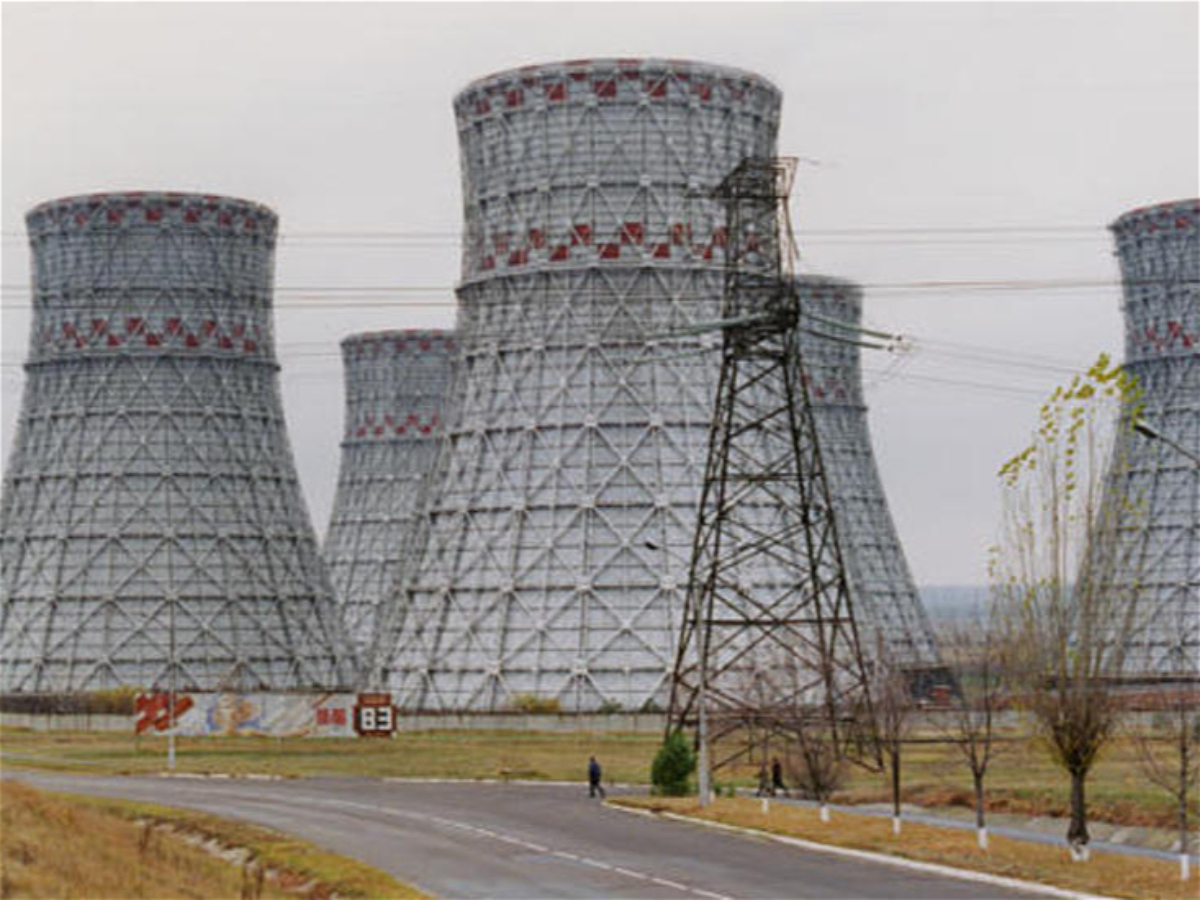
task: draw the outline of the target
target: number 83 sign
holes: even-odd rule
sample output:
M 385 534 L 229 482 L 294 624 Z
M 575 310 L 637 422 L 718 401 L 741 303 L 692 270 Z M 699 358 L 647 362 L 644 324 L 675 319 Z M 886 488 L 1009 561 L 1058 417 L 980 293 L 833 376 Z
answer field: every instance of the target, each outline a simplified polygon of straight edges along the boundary
M 390 693 L 359 694 L 353 710 L 353 723 L 356 733 L 363 737 L 389 737 L 394 733 L 396 726 L 396 708 L 392 705 Z

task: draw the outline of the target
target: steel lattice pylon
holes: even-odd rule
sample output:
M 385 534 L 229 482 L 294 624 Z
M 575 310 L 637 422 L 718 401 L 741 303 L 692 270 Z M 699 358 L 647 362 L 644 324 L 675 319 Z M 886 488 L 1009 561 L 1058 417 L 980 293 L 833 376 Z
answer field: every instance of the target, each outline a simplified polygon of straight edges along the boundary
M 1098 544 L 1117 559 L 1130 561 L 1117 574 L 1114 589 L 1136 592 L 1147 630 L 1138 633 L 1125 663 L 1132 676 L 1195 677 L 1200 670 L 1200 464 L 1195 457 L 1200 454 L 1200 200 L 1185 200 L 1160 204 L 1128 212 L 1112 224 L 1123 280 L 1125 331 L 1125 369 L 1137 377 L 1142 393 L 1141 419 L 1166 440 L 1153 440 L 1129 429 L 1122 429 L 1114 456 L 1123 464 L 1114 468 L 1109 489 L 1118 509 L 1116 541 L 1103 536 Z
M 669 728 L 700 724 L 712 745 L 736 731 L 750 736 L 751 744 L 770 733 L 794 734 L 804 723 L 819 719 L 836 733 L 849 710 L 870 710 L 869 677 L 853 611 L 848 575 L 800 350 L 800 306 L 790 271 L 791 249 L 786 204 L 795 171 L 794 159 L 745 159 L 717 190 L 726 203 L 728 229 L 725 298 L 722 314 L 723 360 L 711 432 L 703 493 L 697 522 L 682 633 L 674 673 Z
M 422 481 L 432 467 L 442 426 L 443 398 L 450 380 L 456 345 L 452 331 L 412 329 L 366 333 L 347 337 L 341 343 L 344 364 L 346 409 L 339 481 L 323 550 L 347 627 L 360 652 L 365 653 L 375 638 L 379 602 L 388 599 L 402 563 L 402 549 L 414 524 Z
M 407 708 L 499 710 L 526 693 L 557 700 L 563 710 L 663 708 L 677 637 L 716 374 L 712 335 L 667 342 L 654 337 L 719 315 L 725 235 L 723 211 L 710 192 L 742 157 L 773 154 L 781 95 L 770 83 L 743 71 L 689 62 L 653 60 L 582 60 L 502 72 L 471 84 L 454 102 L 462 150 L 465 239 L 459 314 L 460 362 L 449 396 L 445 444 L 431 480 L 427 512 L 404 579 L 404 630 L 376 649 L 377 674 Z
M 0 509 L 0 690 L 7 692 L 82 691 L 123 685 L 201 690 L 331 688 L 347 685 L 350 675 L 340 620 L 297 479 L 280 402 L 272 329 L 272 268 L 277 219 L 269 209 L 246 201 L 188 194 L 130 193 L 75 197 L 42 204 L 26 217 L 33 254 L 33 322 L 21 415 Z

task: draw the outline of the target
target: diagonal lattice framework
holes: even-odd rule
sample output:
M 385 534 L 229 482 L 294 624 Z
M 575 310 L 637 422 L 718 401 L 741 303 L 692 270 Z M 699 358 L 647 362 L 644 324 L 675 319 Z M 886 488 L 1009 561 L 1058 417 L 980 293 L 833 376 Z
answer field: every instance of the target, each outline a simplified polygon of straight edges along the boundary
M 471 84 L 454 102 L 462 150 L 465 238 L 458 329 L 462 353 L 451 390 L 443 450 L 431 479 L 422 527 L 408 545 L 398 600 L 403 627 L 376 642 L 375 673 L 409 709 L 500 710 L 527 693 L 558 702 L 563 710 L 663 708 L 666 701 L 716 378 L 711 335 L 665 343 L 654 338 L 719 314 L 725 234 L 723 212 L 710 192 L 741 157 L 773 153 L 780 96 L 770 83 L 742 71 L 690 62 L 655 60 L 581 60 L 498 73 Z
M 706 722 L 707 741 L 714 745 L 736 732 L 749 739 L 716 765 L 745 753 L 765 735 L 790 735 L 810 721 L 824 721 L 839 742 L 838 726 L 849 710 L 869 710 L 868 672 L 855 621 L 848 575 L 799 345 L 800 306 L 790 272 L 791 249 L 786 207 L 796 161 L 753 157 L 739 164 L 717 190 L 726 203 L 728 228 L 722 366 L 712 424 L 704 486 L 696 527 L 683 629 L 675 665 L 669 718 L 672 729 Z
M 432 467 L 442 426 L 443 398 L 449 381 L 456 344 L 452 331 L 411 329 L 364 333 L 347 337 L 341 343 L 345 376 L 346 413 L 339 481 L 323 550 L 347 628 L 359 651 L 364 653 L 376 635 L 379 604 L 387 599 L 397 576 L 407 533 L 414 525 L 421 482 Z
M 860 360 L 862 349 L 880 349 L 877 332 L 865 336 L 860 329 L 863 299 L 861 287 L 847 280 L 807 273 L 796 278 L 795 287 L 801 313 L 798 337 L 803 369 L 848 574 L 861 641 L 871 658 L 881 645 L 892 661 L 904 669 L 917 693 L 926 693 L 933 685 L 950 683 L 892 518 L 874 456 L 862 386 Z
M 118 686 L 263 689 L 332 688 L 349 683 L 342 628 L 297 480 L 278 391 L 271 309 L 272 266 L 277 219 L 269 209 L 245 201 L 192 194 L 126 193 L 67 198 L 37 206 L 27 217 L 34 263 L 33 320 L 21 416 L 0 504 L 0 688 L 4 692 L 84 691 Z
M 1146 677 L 1195 678 L 1200 671 L 1200 463 L 1194 458 L 1200 454 L 1200 201 L 1192 199 L 1159 204 L 1125 213 L 1112 226 L 1123 279 L 1125 330 L 1125 369 L 1139 379 L 1142 420 L 1175 445 L 1122 428 L 1113 455 L 1123 463 L 1110 473 L 1109 498 L 1130 498 L 1117 505 L 1110 532 L 1096 542 L 1122 565 L 1103 567 L 1113 590 L 1136 592 L 1144 629 L 1138 629 L 1126 659 L 1128 675 Z

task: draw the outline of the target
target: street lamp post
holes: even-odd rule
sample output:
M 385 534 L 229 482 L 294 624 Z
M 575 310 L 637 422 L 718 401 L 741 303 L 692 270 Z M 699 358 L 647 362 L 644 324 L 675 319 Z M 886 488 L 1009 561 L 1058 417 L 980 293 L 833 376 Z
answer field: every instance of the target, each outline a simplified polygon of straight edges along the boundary
M 707 630 L 701 636 L 703 644 L 700 660 L 697 697 L 698 703 L 697 738 L 698 749 L 697 774 L 699 805 L 703 807 L 709 805 L 711 794 L 711 773 L 708 740 L 707 705 Z M 665 554 L 681 564 L 685 561 L 666 547 L 645 539 L 642 544 L 646 549 L 657 552 L 661 550 Z
M 169 771 L 174 771 L 176 764 L 176 723 L 175 714 L 176 692 L 175 640 L 176 636 L 175 623 L 175 597 L 173 593 L 168 597 L 169 609 L 169 637 L 168 726 L 168 756 L 167 763 Z
M 1182 445 L 1176 440 L 1159 431 L 1143 419 L 1138 418 L 1133 421 L 1132 426 L 1137 433 L 1151 440 L 1160 441 L 1200 466 L 1200 455 Z
M 708 634 L 706 629 L 701 638 L 704 645 L 700 662 L 698 696 L 699 701 L 697 735 L 699 747 L 698 758 L 698 782 L 699 804 L 702 808 L 709 805 L 711 796 L 711 775 L 707 720 L 707 678 Z
M 1143 419 L 1137 417 L 1132 424 L 1134 431 L 1150 440 L 1159 441 L 1191 461 L 1200 469 L 1200 455 L 1186 447 L 1173 438 L 1159 431 Z M 1182 840 L 1180 848 L 1180 868 L 1181 880 L 1185 881 L 1189 878 L 1190 870 L 1190 860 L 1186 840 Z M 1182 736 L 1183 746 L 1186 746 L 1186 735 Z M 1185 754 L 1182 759 L 1187 759 Z

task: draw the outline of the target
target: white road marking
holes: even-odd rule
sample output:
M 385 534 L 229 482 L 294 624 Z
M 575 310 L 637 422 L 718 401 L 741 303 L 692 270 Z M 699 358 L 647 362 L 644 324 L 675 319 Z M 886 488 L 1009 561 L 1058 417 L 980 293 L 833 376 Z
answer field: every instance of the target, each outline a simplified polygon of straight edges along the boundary
M 641 880 L 649 880 L 649 876 L 630 870 L 620 867 L 614 867 L 614 871 L 627 876 L 630 877 Z
M 611 871 L 615 868 L 611 865 L 584 857 L 580 857 L 579 862 L 599 869 Z
M 330 800 L 312 797 L 306 799 L 318 805 L 351 807 L 403 818 L 438 824 L 503 842 L 522 846 L 539 853 L 544 853 L 573 862 L 643 881 L 647 881 L 675 890 L 717 900 L 731 900 L 728 897 L 688 885 L 646 874 L 561 850 L 554 850 L 523 839 L 461 821 L 409 811 L 342 800 Z
M 248 795 L 243 792 L 207 791 L 207 797 L 224 796 L 244 804 L 272 807 L 280 805 L 288 806 L 298 801 L 317 806 L 358 810 L 447 827 L 507 843 L 522 846 L 534 852 L 546 854 L 591 867 L 616 873 L 632 879 L 654 883 L 674 890 L 716 900 L 731 900 L 731 898 L 701 889 L 560 850 L 554 850 L 527 840 L 487 829 L 470 823 L 422 813 L 341 799 L 302 795 L 283 797 L 273 792 L 268 795 Z M 220 774 L 201 777 L 220 778 Z
M 649 880 L 654 883 L 671 888 L 683 891 L 689 891 L 692 889 L 687 886 L 679 883 L 656 877 L 650 876 Z

